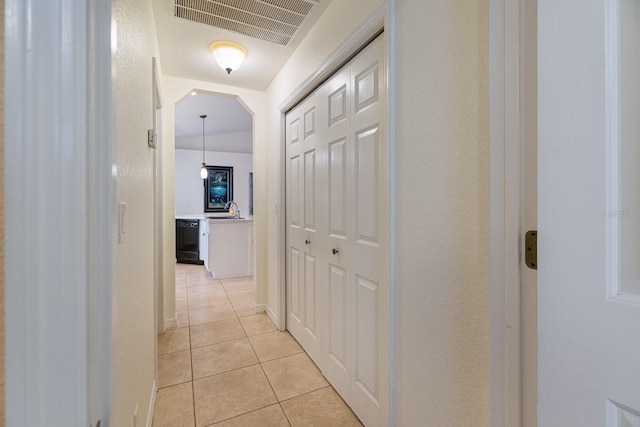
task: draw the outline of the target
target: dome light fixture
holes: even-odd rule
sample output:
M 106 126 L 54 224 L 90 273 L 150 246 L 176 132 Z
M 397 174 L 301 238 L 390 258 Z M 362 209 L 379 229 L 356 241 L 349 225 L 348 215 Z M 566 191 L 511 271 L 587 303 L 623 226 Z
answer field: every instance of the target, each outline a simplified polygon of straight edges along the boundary
M 233 71 L 239 68 L 247 55 L 247 50 L 243 47 L 235 43 L 227 41 L 214 42 L 210 47 L 210 49 L 220 67 L 225 70 L 229 74 Z

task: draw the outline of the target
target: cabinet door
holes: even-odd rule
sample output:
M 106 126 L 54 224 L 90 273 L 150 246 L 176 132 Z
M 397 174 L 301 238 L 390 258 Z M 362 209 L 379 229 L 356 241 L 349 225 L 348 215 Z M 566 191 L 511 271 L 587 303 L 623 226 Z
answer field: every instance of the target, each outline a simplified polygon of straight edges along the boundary
M 208 271 L 208 223 L 204 220 L 199 220 L 199 259 L 203 261 Z
M 218 220 L 209 222 L 209 270 L 213 278 L 217 279 L 221 279 L 247 276 L 251 274 L 251 267 L 249 263 L 250 258 L 251 230 L 252 225 L 251 221 Z

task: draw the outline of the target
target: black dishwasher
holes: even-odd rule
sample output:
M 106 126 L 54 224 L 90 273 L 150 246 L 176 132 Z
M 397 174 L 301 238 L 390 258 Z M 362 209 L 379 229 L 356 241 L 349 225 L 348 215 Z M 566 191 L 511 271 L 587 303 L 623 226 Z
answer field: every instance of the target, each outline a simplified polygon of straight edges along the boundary
M 176 219 L 176 257 L 178 263 L 203 264 L 203 262 L 199 258 L 199 220 L 185 219 Z

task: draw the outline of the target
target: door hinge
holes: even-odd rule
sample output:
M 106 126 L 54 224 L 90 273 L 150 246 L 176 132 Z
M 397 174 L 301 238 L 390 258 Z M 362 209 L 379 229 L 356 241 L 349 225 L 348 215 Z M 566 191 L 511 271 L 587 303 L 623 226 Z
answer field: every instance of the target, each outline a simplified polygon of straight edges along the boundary
M 531 230 L 526 232 L 525 237 L 525 263 L 528 267 L 532 269 L 537 270 L 537 230 Z

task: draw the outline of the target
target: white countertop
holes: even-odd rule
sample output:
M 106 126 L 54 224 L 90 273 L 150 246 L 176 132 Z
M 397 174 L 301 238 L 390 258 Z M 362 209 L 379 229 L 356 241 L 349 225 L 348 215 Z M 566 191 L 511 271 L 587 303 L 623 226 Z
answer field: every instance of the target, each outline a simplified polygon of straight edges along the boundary
M 201 215 L 177 215 L 176 214 L 175 219 L 190 219 L 199 220 L 204 218 L 204 215 L 200 214 Z
M 228 215 L 223 215 L 210 213 L 208 214 L 182 215 L 176 215 L 175 218 L 178 219 L 204 220 L 211 222 L 234 222 L 253 221 L 252 217 L 228 218 Z

